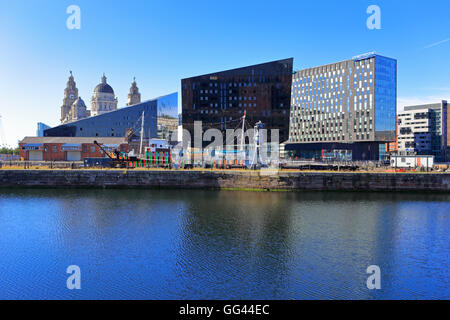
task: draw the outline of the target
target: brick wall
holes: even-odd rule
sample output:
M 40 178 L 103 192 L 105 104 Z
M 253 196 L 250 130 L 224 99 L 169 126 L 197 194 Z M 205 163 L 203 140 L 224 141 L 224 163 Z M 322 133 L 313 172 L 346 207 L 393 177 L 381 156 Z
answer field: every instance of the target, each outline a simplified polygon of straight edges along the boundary
M 43 152 L 43 161 L 67 161 L 67 151 L 62 150 L 63 143 L 45 143 L 40 148 Z M 99 147 L 92 143 L 93 144 L 81 144 L 81 159 L 88 158 L 100 158 L 105 157 L 104 153 L 100 149 Z M 19 145 L 20 149 L 20 157 L 25 160 L 29 160 L 29 151 L 22 148 L 24 144 L 22 143 Z M 120 151 L 127 152 L 128 150 L 127 144 L 121 144 L 119 148 Z

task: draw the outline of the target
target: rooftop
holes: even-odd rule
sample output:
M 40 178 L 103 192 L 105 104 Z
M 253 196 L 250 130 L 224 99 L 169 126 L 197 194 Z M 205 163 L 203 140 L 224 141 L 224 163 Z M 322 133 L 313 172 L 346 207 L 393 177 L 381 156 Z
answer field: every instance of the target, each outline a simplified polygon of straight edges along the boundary
M 83 144 L 83 143 L 87 144 L 91 144 L 95 141 L 101 144 L 118 144 L 127 143 L 126 138 L 122 137 L 26 137 L 19 143 L 34 144 L 54 144 Z
M 410 106 L 406 106 L 404 107 L 404 111 L 409 111 L 425 109 L 439 109 L 441 108 L 443 104 L 447 104 L 447 101 L 443 100 L 441 102 L 437 103 L 433 103 L 420 105 Z

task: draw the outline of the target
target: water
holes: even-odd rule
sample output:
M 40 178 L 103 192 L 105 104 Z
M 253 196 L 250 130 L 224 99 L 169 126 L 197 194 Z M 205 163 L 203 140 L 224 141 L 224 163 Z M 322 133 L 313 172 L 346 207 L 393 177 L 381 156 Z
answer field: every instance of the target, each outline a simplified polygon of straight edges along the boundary
M 0 190 L 0 299 L 435 299 L 450 298 L 449 259 L 450 195 L 355 193 L 266 193 L 213 191 L 141 190 Z M 67 290 L 66 285 L 66 267 L 77 264 L 81 269 L 81 290 Z M 378 265 L 381 269 L 382 290 L 367 290 L 368 265 Z

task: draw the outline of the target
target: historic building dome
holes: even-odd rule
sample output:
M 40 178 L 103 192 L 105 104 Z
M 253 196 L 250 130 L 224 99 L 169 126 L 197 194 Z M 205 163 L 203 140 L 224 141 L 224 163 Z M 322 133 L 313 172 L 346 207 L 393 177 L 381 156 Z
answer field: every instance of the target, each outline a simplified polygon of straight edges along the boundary
M 108 84 L 106 83 L 106 79 L 105 75 L 103 75 L 102 80 L 102 82 L 95 87 L 94 92 L 95 93 L 106 93 L 113 94 L 114 96 L 114 91 L 112 87 Z
M 86 106 L 84 102 L 81 97 L 78 97 L 75 101 L 72 106 L 78 107 L 82 107 L 86 108 Z
M 72 105 L 66 119 L 66 122 L 71 122 L 80 120 L 89 117 L 90 113 L 87 109 L 85 104 L 81 97 L 78 97 Z
M 103 73 L 102 79 L 100 84 L 95 87 L 93 96 L 91 100 L 91 115 L 94 116 L 102 114 L 108 112 L 112 111 L 117 110 L 117 106 L 118 102 L 117 98 L 115 96 L 113 88 L 107 83 L 107 78 Z
M 78 90 L 71 70 L 70 75 L 64 93 L 64 97 L 63 104 L 61 108 L 61 123 L 68 123 L 90 117 L 117 110 L 118 102 L 113 89 L 107 82 L 107 77 L 103 74 L 100 84 L 95 87 L 91 101 L 91 110 L 87 109 L 85 102 L 78 95 Z M 128 95 L 128 101 L 127 106 L 129 106 L 141 103 L 141 95 L 134 79 L 131 85 L 130 91 Z

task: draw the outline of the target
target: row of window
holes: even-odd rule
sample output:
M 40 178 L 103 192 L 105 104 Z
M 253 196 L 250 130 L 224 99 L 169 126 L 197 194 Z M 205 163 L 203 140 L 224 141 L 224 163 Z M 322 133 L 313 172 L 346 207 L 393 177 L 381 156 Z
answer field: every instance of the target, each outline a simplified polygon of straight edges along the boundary
M 253 87 L 253 88 L 257 87 L 257 82 L 253 80 L 251 81 L 250 82 L 250 78 L 248 82 L 230 82 L 220 83 L 214 82 L 216 83 L 209 83 L 209 87 L 212 88 L 219 88 L 224 89 L 222 88 L 243 87 Z M 272 82 L 276 84 L 277 88 L 279 87 L 279 81 L 278 77 L 273 78 L 271 77 L 259 76 L 259 80 L 258 83 L 270 83 Z M 192 87 L 191 85 L 192 90 L 196 90 L 195 89 L 204 87 L 204 83 L 197 84 L 199 83 L 192 83 Z M 186 84 L 182 87 L 187 90 L 187 85 Z M 207 91 L 209 91 L 205 89 L 200 89 L 206 92 Z
M 318 137 L 319 136 L 314 137 L 308 136 L 310 137 L 295 137 L 291 138 L 291 141 L 296 142 L 319 142 L 338 141 L 344 141 L 346 140 L 345 136 L 338 136 Z M 369 134 L 363 135 L 356 135 L 354 140 L 359 141 L 370 140 L 370 136 Z M 352 136 L 350 136 L 348 140 L 352 140 Z
M 300 78 L 312 78 L 316 77 L 320 75 L 326 75 L 329 77 L 333 76 L 333 77 L 337 76 L 341 74 L 345 74 L 346 70 L 350 75 L 354 69 L 356 73 L 364 72 L 364 70 L 369 70 L 373 64 L 376 58 L 371 58 L 369 59 L 361 60 L 355 62 L 351 60 L 344 62 L 329 65 L 313 68 L 308 69 L 296 72 L 294 76 L 295 79 Z
M 243 101 L 250 101 L 254 100 L 255 102 L 257 99 L 255 95 L 254 97 L 248 96 L 250 97 L 244 96 L 245 97 L 239 96 L 240 97 L 235 96 L 233 97 L 224 97 L 224 101 L 229 100 L 233 100 L 238 101 L 236 100 Z M 209 97 L 207 96 L 200 96 L 200 100 L 203 101 L 208 101 Z
M 57 146 L 52 146 L 50 150 L 51 150 L 52 153 L 58 153 L 63 150 L 62 149 Z M 90 153 L 96 153 L 96 147 L 94 146 L 90 146 Z M 85 145 L 83 145 L 83 152 L 86 153 L 87 153 L 87 146 Z M 48 148 L 47 146 L 45 152 L 48 152 Z

